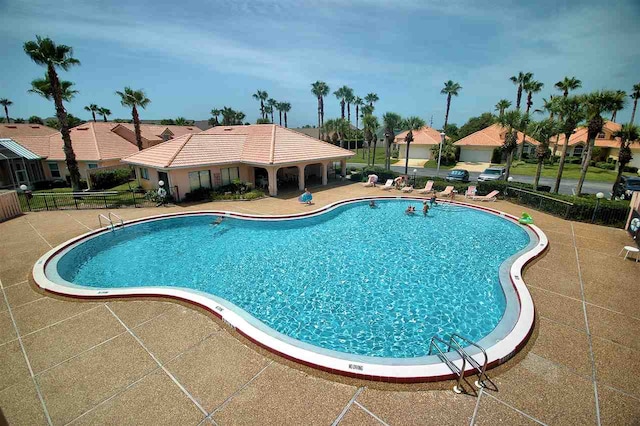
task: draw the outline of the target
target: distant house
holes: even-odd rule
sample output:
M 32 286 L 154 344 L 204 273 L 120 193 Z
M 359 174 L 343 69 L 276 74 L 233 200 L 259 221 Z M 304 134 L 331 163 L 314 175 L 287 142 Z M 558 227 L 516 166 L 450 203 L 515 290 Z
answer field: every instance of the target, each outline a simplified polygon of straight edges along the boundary
M 318 139 L 320 138 L 319 132 L 319 128 L 315 127 L 304 127 L 300 128 L 293 128 L 292 130 L 302 133 L 313 138 Z
M 183 198 L 185 194 L 203 188 L 207 189 L 228 185 L 237 179 L 267 189 L 274 197 L 283 186 L 302 191 L 309 184 L 327 184 L 330 169 L 335 161 L 341 162 L 342 174 L 346 173 L 346 160 L 355 153 L 292 130 L 271 124 L 236 126 L 217 126 L 200 133 L 187 135 L 141 151 L 123 158 L 123 162 L 135 166 L 137 179 L 144 188 L 157 188 L 160 179 L 172 190 L 177 198 Z
M 413 132 L 413 142 L 411 142 L 409 150 L 409 158 L 412 159 L 428 160 L 432 158 L 431 149 L 434 145 L 439 145 L 441 141 L 441 137 L 440 132 L 428 126 L 424 126 L 424 127 Z M 408 131 L 403 131 L 395 136 L 394 143 L 398 145 L 399 149 L 399 159 L 406 159 L 407 145 L 405 141 Z
M 602 149 L 601 157 L 604 159 L 611 159 L 617 163 L 620 144 L 620 139 L 612 136 L 623 127 L 619 124 L 611 121 L 605 121 L 603 130 L 597 137 L 595 141 L 595 146 Z M 581 157 L 586 153 L 588 130 L 587 126 L 581 126 L 576 129 L 569 139 L 567 154 L 569 156 Z M 628 166 L 636 167 L 640 168 L 640 143 L 636 142 L 631 144 L 631 149 L 633 158 Z M 558 141 L 558 153 L 562 152 L 564 145 L 565 138 L 562 134 Z M 552 138 L 550 142 L 555 143 L 555 138 Z
M 18 158 L 0 162 L 0 187 L 15 188 L 23 184 L 30 186 L 35 182 L 46 180 L 65 179 L 69 174 L 66 164 L 61 133 L 54 129 L 44 126 L 28 129 L 26 123 L 21 130 L 0 128 L 0 136 L 11 142 L 3 142 L 3 151 L 6 158 L 8 147 L 20 146 L 23 150 L 21 154 L 12 155 L 22 155 L 25 164 Z M 88 170 L 119 165 L 122 157 L 138 152 L 133 125 L 109 122 L 88 122 L 70 129 L 72 144 L 82 179 L 87 179 Z M 187 134 L 202 131 L 194 126 L 159 126 L 142 124 L 141 129 L 143 147 L 150 147 Z
M 490 163 L 491 161 L 494 149 L 499 148 L 503 146 L 507 129 L 498 124 L 494 124 L 486 128 L 471 134 L 455 142 L 454 145 L 460 147 L 460 154 L 459 161 L 463 162 L 482 163 Z M 535 147 L 540 143 L 527 135 L 523 153 L 531 154 L 535 154 Z M 518 142 L 521 143 L 524 136 L 522 132 L 518 132 Z

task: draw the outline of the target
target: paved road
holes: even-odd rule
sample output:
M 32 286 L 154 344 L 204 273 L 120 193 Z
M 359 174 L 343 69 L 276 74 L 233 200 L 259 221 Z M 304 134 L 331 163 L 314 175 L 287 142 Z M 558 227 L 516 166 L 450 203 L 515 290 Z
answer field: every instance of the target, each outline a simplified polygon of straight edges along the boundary
M 612 183 L 604 182 L 600 182 L 586 181 L 583 186 L 582 193 L 593 193 L 602 192 L 608 196 L 611 191 Z M 573 179 L 562 179 L 559 193 L 570 195 L 577 184 L 577 180 Z M 415 168 L 418 176 L 436 176 L 436 169 L 430 168 Z M 512 175 L 515 181 L 532 184 L 535 176 Z M 548 178 L 540 177 L 539 185 L 545 185 L 553 187 L 555 183 L 555 178 Z M 475 182 L 480 172 L 470 172 L 470 181 Z M 392 166 L 391 169 L 396 172 L 404 173 L 404 167 L 400 166 Z M 348 167 L 363 167 L 362 163 L 348 163 Z M 441 168 L 439 176 L 444 178 L 449 171 Z M 411 177 L 414 168 L 409 167 L 409 174 Z

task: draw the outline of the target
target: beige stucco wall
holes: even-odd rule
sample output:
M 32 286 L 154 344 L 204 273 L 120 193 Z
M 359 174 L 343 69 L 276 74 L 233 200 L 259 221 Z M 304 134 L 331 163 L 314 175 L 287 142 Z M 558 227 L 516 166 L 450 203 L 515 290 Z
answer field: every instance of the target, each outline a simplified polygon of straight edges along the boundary
M 490 162 L 493 152 L 494 147 L 487 147 L 465 146 L 461 146 L 460 152 L 460 156 L 459 160 L 462 162 Z
M 431 159 L 431 151 L 432 145 L 416 144 L 411 144 L 409 150 L 409 159 Z M 399 159 L 406 159 L 406 144 L 399 144 Z
M 87 170 L 89 169 L 88 164 L 96 164 L 100 167 L 109 167 L 118 165 L 122 164 L 123 167 L 128 167 L 128 165 L 122 163 L 117 159 L 112 160 L 100 161 L 78 161 L 78 166 L 81 178 L 82 179 L 87 179 Z M 57 163 L 60 173 L 60 178 L 65 179 L 69 174 L 65 161 L 56 161 L 42 160 L 42 164 L 44 173 L 47 179 L 57 179 L 52 177 L 48 164 L 51 163 Z

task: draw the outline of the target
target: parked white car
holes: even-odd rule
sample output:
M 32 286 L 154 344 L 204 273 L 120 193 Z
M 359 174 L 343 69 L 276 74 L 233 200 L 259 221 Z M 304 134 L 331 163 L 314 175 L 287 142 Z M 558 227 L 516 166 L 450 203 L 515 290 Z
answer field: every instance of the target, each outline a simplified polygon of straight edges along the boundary
M 479 182 L 485 181 L 504 180 L 506 172 L 506 169 L 503 167 L 491 167 L 484 170 L 478 177 Z

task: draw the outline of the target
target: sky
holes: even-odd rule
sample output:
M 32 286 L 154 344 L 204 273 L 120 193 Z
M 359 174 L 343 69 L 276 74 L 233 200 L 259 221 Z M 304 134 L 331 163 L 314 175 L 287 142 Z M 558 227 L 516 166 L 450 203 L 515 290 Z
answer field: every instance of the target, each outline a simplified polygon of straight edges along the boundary
M 542 108 L 542 99 L 558 93 L 552 86 L 565 76 L 575 76 L 583 81 L 581 92 L 606 89 L 630 91 L 640 78 L 640 1 L 548 0 L 522 2 L 503 0 L 282 0 L 275 2 L 258 0 L 182 1 L 64 0 L 0 0 L 0 98 L 11 99 L 10 117 L 54 116 L 54 104 L 28 92 L 31 80 L 43 76 L 45 70 L 26 57 L 22 44 L 38 35 L 51 37 L 56 43 L 72 46 L 81 65 L 61 74 L 61 78 L 74 82 L 79 94 L 66 106 L 69 112 L 84 119 L 91 118 L 84 106 L 94 103 L 112 110 L 112 118 L 130 118 L 130 111 L 121 105 L 115 92 L 127 86 L 144 91 L 152 103 L 140 113 L 142 119 L 176 118 L 209 119 L 211 109 L 226 106 L 243 111 L 253 124 L 259 116 L 259 104 L 251 97 L 258 89 L 267 91 L 273 99 L 290 102 L 289 127 L 317 124 L 317 103 L 310 84 L 318 79 L 327 82 L 332 92 L 342 85 L 350 86 L 361 98 L 372 91 L 380 97 L 374 114 L 380 117 L 389 110 L 405 116 L 419 116 L 438 129 L 444 122 L 446 97 L 439 92 L 448 79 L 463 86 L 458 97 L 453 97 L 449 122 L 462 125 L 471 117 L 493 109 L 497 101 L 505 97 L 515 105 L 516 88 L 508 78 L 520 71 L 534 72 L 534 78 L 544 83 L 544 91 L 534 96 L 534 108 Z M 332 94 L 325 99 L 325 119 L 340 116 L 339 101 Z M 629 98 L 625 109 L 618 113 L 619 121 L 630 119 L 632 104 Z

